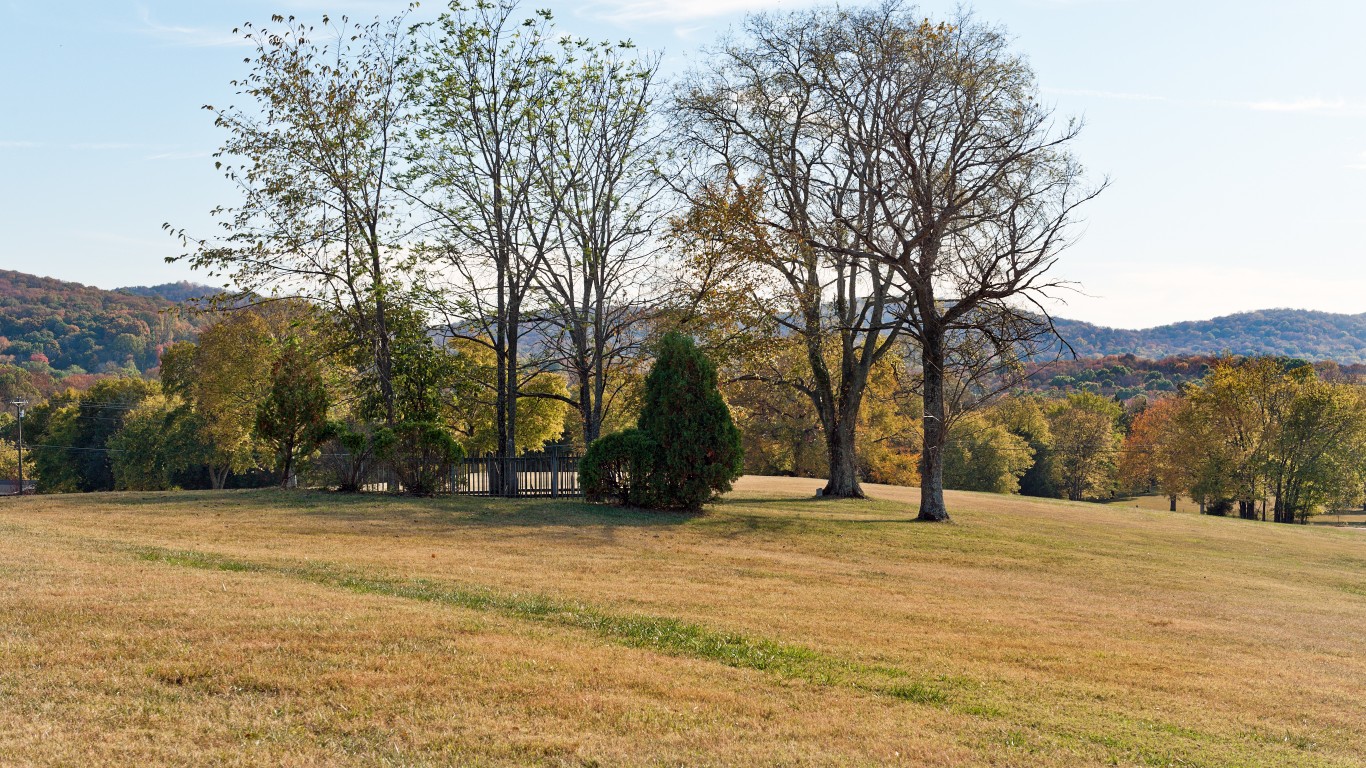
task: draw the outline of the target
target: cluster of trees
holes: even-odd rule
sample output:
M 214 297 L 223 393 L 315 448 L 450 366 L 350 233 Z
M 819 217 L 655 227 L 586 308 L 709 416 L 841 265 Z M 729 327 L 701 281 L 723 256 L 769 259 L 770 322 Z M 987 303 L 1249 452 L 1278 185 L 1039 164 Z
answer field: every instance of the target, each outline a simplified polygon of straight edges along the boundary
M 241 487 L 288 482 L 304 471 L 315 481 L 357 491 L 377 463 L 389 464 L 410 492 L 431 493 L 464 451 L 450 424 L 480 420 L 474 398 L 461 413 L 448 395 L 456 386 L 457 360 L 476 370 L 477 362 L 435 352 L 435 346 L 412 317 L 398 318 L 396 422 L 383 424 L 375 417 L 382 408 L 363 374 L 346 358 L 350 351 L 339 345 L 333 319 L 302 302 L 279 301 L 225 313 L 204 328 L 197 341 L 173 344 L 162 355 L 159 380 L 107 376 L 83 392 L 69 389 L 30 408 L 23 427 L 33 470 L 43 492 Z M 554 430 L 534 424 L 531 431 L 559 435 L 564 408 L 549 414 Z M 476 447 L 484 435 L 475 430 L 465 436 Z
M 1224 515 L 1235 511 L 1243 518 L 1295 523 L 1320 510 L 1354 506 L 1361 501 L 1366 481 L 1366 392 L 1359 384 L 1321 379 L 1314 367 L 1295 360 L 1262 357 L 1218 362 L 1199 386 L 1187 387 L 1179 397 L 1157 401 L 1133 418 L 1120 465 L 1123 482 L 1133 489 L 1158 491 L 1171 497 L 1190 496 L 1208 513 Z
M 377 421 L 387 428 L 401 421 L 396 323 L 406 313 L 440 320 L 440 350 L 488 356 L 494 452 L 510 458 L 526 448 L 520 412 L 542 399 L 565 403 L 577 416 L 573 432 L 585 444 L 629 422 L 651 333 L 676 327 L 699 339 L 730 381 L 747 380 L 804 399 L 817 416 L 832 496 L 859 496 L 860 431 L 896 417 L 881 402 L 865 408 L 869 387 L 899 387 L 921 403 L 921 517 L 943 521 L 942 479 L 950 424 L 958 412 L 987 401 L 1052 332 L 1039 300 L 1058 283 L 1047 274 L 1070 237 L 1078 208 L 1097 193 L 1070 152 L 1079 124 L 1058 120 L 1038 98 L 1034 75 L 1003 32 L 964 13 L 936 22 L 897 0 L 862 9 L 829 8 L 751 17 L 742 33 L 661 96 L 656 59 L 629 46 L 558 36 L 548 12 L 521 17 L 513 3 L 454 4 L 434 22 L 324 20 L 321 30 L 282 16 L 243 31 L 255 49 L 250 72 L 236 83 L 245 106 L 211 110 L 228 137 L 220 153 L 222 170 L 241 192 L 241 203 L 223 210 L 221 237 L 187 240 L 189 264 L 234 282 L 242 298 L 290 295 L 325 309 L 348 339 L 352 362 L 372 387 Z M 903 469 L 888 447 L 876 460 L 889 473 Z M 548 372 L 560 374 L 563 392 L 536 387 Z
M 490 388 L 494 367 L 484 349 L 450 340 L 441 348 L 414 313 L 393 315 L 396 422 L 389 426 L 381 420 L 385 405 L 367 370 L 354 364 L 337 320 L 300 301 L 280 301 L 226 313 L 205 328 L 197 342 L 175 344 L 163 354 L 159 380 L 107 376 L 83 392 L 67 390 L 29 409 L 25 422 L 29 477 L 37 476 L 42 492 L 243 487 L 295 479 L 355 491 L 376 480 L 375 468 L 387 465 L 407 492 L 426 495 L 445 487 L 452 465 L 468 451 L 494 447 L 492 401 L 477 392 Z M 584 481 L 590 496 L 651 508 L 695 510 L 728 487 L 741 470 L 741 439 L 717 386 L 716 368 L 686 336 L 667 332 L 658 342 L 655 364 L 643 383 L 638 426 L 594 441 L 584 461 Z M 575 415 L 562 400 L 542 399 L 519 413 L 521 433 L 532 451 L 551 441 L 571 441 Z M 563 374 L 546 372 L 533 391 L 566 393 Z M 0 471 L 12 476 L 18 471 L 11 444 L 0 442 Z M 0 431 L 9 432 L 13 419 L 0 416 Z
M 944 486 L 950 489 L 1089 500 L 1109 498 L 1122 488 L 1117 487 L 1119 448 L 1134 411 L 1113 399 L 1082 391 L 1055 398 L 1019 390 L 998 396 L 983 406 L 954 414 L 944 442 Z M 757 473 L 820 477 L 826 470 L 816 415 L 766 397 L 753 400 L 748 388 L 732 386 L 727 391 L 744 433 L 746 470 Z M 859 422 L 863 438 L 856 458 L 859 474 L 864 481 L 918 486 L 923 424 L 918 400 L 905 397 L 884 380 L 872 387 Z
M 694 71 L 662 90 L 655 59 L 630 47 L 556 35 L 549 13 L 520 17 L 514 4 L 453 5 L 433 23 L 324 21 L 320 30 L 280 16 L 267 28 L 246 25 L 250 71 L 237 82 L 243 106 L 211 109 L 227 136 L 218 163 L 242 198 L 221 214 L 222 234 L 202 240 L 177 232 L 190 247 L 181 259 L 237 286 L 220 300 L 235 310 L 188 345 L 165 350 L 159 388 L 130 378 L 52 400 L 37 417 L 40 434 L 68 453 L 99 444 L 125 464 L 144 450 L 167 460 L 66 476 L 35 458 L 49 488 L 177 484 L 175 457 L 193 456 L 213 486 L 266 466 L 283 478 L 310 454 L 352 488 L 375 462 L 387 461 L 412 489 L 428 488 L 441 464 L 462 450 L 511 458 L 551 442 L 589 448 L 606 498 L 660 498 L 650 462 L 677 449 L 651 410 L 648 364 L 690 337 L 715 363 L 718 382 L 734 410 L 749 470 L 825 476 L 827 496 L 861 497 L 860 480 L 919 484 L 922 519 L 947 520 L 946 487 L 1095 499 L 1143 482 L 1197 497 L 1210 509 L 1274 499 L 1279 520 L 1360 491 L 1341 438 L 1314 446 L 1291 436 L 1290 427 L 1349 412 L 1356 390 L 1290 364 L 1265 362 L 1147 370 L 1119 359 L 1051 374 L 1049 399 L 1020 389 L 1059 342 L 1041 301 L 1060 284 L 1049 272 L 1071 237 L 1078 208 L 1097 194 L 1070 151 L 1080 126 L 1057 119 L 1039 100 L 1033 74 L 1000 31 L 961 12 L 948 21 L 928 20 L 897 0 L 866 8 L 822 8 L 753 17 Z M 1259 366 L 1295 371 L 1276 394 L 1209 394 Z M 1184 449 L 1181 484 L 1126 457 L 1165 457 L 1168 444 Z M 1119 401 L 1137 392 L 1182 394 L 1145 410 Z M 662 506 L 692 507 L 714 489 L 674 494 Z M 1227 415 L 1256 402 L 1266 426 L 1251 438 L 1250 415 Z M 506 464 L 491 480 L 494 492 L 512 491 L 517 479 Z M 1181 412 L 1181 430 L 1156 425 L 1165 411 Z M 668 416 L 705 421 L 707 407 Z
M 29 409 L 25 424 L 25 441 L 33 460 L 34 475 L 45 493 L 125 489 L 159 490 L 177 487 L 226 487 L 231 475 L 235 485 L 259 485 L 288 478 L 298 456 L 311 453 L 326 436 L 329 395 L 324 378 L 328 366 L 306 331 L 307 310 L 290 314 L 277 307 L 233 314 L 205 329 L 197 343 L 180 342 L 163 353 L 161 381 L 130 377 L 103 377 L 82 393 L 70 388 Z
M 87 387 L 95 374 L 138 376 L 156 366 L 161 349 L 175 342 L 192 338 L 196 329 L 194 320 L 170 311 L 172 304 L 162 299 L 122 294 L 7 270 L 0 270 L 0 378 L 16 377 L 11 368 L 27 371 L 35 388 L 46 394 L 66 386 L 65 378 L 78 377 L 68 383 Z

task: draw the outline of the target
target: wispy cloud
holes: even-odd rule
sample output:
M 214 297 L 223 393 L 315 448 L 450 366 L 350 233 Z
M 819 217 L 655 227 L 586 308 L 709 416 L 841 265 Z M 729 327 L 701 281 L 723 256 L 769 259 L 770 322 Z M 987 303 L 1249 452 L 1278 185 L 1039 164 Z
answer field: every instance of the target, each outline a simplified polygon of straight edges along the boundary
M 213 152 L 207 151 L 169 151 L 145 156 L 142 160 L 153 161 L 157 161 L 166 160 L 170 161 L 181 160 L 206 158 L 211 156 Z
M 1366 104 L 1352 103 L 1342 98 L 1330 99 L 1316 97 L 1285 101 L 1277 100 L 1269 100 L 1239 103 L 1239 105 L 1254 111 L 1278 113 L 1293 113 L 1319 115 L 1366 115 Z
M 43 146 L 41 143 L 32 141 L 18 140 L 0 140 L 0 149 L 16 149 L 35 148 Z
M 145 34 L 161 40 L 167 44 L 188 47 L 228 47 L 249 45 L 241 36 L 232 34 L 224 30 L 212 29 L 201 27 L 171 25 L 158 22 L 153 18 L 149 9 L 144 6 L 138 9 L 141 24 L 140 31 Z
M 1346 168 L 1353 170 L 1366 171 L 1366 151 L 1362 151 L 1358 156 L 1355 161 L 1347 164 Z
M 1085 97 L 1112 100 L 1157 102 L 1168 101 L 1167 97 L 1154 94 L 1085 89 L 1057 88 L 1046 87 L 1041 89 L 1045 93 L 1056 95 Z
M 135 149 L 147 146 L 142 144 L 119 142 L 78 142 L 69 145 L 69 149 L 74 150 L 97 151 L 113 151 Z
M 675 22 L 696 20 L 777 8 L 795 8 L 812 4 L 813 0 L 600 0 L 583 6 L 577 11 L 583 15 L 615 22 L 648 21 Z

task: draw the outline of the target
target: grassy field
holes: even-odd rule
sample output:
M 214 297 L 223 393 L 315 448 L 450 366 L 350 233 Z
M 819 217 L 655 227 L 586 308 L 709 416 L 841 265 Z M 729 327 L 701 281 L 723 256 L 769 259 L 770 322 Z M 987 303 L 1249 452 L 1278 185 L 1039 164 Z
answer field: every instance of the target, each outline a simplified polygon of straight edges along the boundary
M 953 525 L 915 524 L 911 490 L 873 487 L 874 502 L 810 500 L 815 481 L 749 478 L 705 516 L 645 515 L 565 501 L 423 500 L 269 491 L 40 497 L 0 502 L 0 765 L 38 765 L 1115 765 L 1360 766 L 1366 748 L 1366 531 L 1280 526 L 1159 511 L 962 493 L 949 494 Z

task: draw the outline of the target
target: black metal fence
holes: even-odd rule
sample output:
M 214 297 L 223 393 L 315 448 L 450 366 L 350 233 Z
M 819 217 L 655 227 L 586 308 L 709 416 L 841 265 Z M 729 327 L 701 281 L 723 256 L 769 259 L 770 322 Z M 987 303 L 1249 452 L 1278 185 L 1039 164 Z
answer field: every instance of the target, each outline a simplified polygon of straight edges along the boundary
M 455 465 L 439 489 L 439 493 L 476 496 L 525 497 L 574 497 L 583 495 L 579 480 L 579 455 L 548 454 L 507 458 L 494 456 L 467 458 Z M 368 481 L 362 485 L 362 490 L 374 492 L 397 492 L 402 490 L 398 476 L 389 468 L 377 468 L 369 473 Z
M 553 454 L 535 456 L 467 458 L 454 468 L 449 486 L 451 493 L 467 495 L 519 497 L 553 497 L 582 495 L 578 472 L 580 457 Z

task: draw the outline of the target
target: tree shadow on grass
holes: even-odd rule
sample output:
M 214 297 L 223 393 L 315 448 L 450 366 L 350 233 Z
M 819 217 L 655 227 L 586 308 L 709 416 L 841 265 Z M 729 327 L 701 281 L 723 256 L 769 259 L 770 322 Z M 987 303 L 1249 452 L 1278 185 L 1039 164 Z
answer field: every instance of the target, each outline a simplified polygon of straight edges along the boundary
M 73 501 L 95 507 L 122 507 L 186 513 L 281 512 L 345 522 L 411 522 L 423 528 L 500 527 L 526 528 L 543 527 L 665 527 L 681 525 L 697 519 L 699 514 L 652 511 L 589 503 L 577 498 L 554 499 L 542 498 L 510 499 L 461 495 L 453 496 L 415 497 L 381 493 L 350 493 L 272 489 L 92 494 L 71 497 Z

